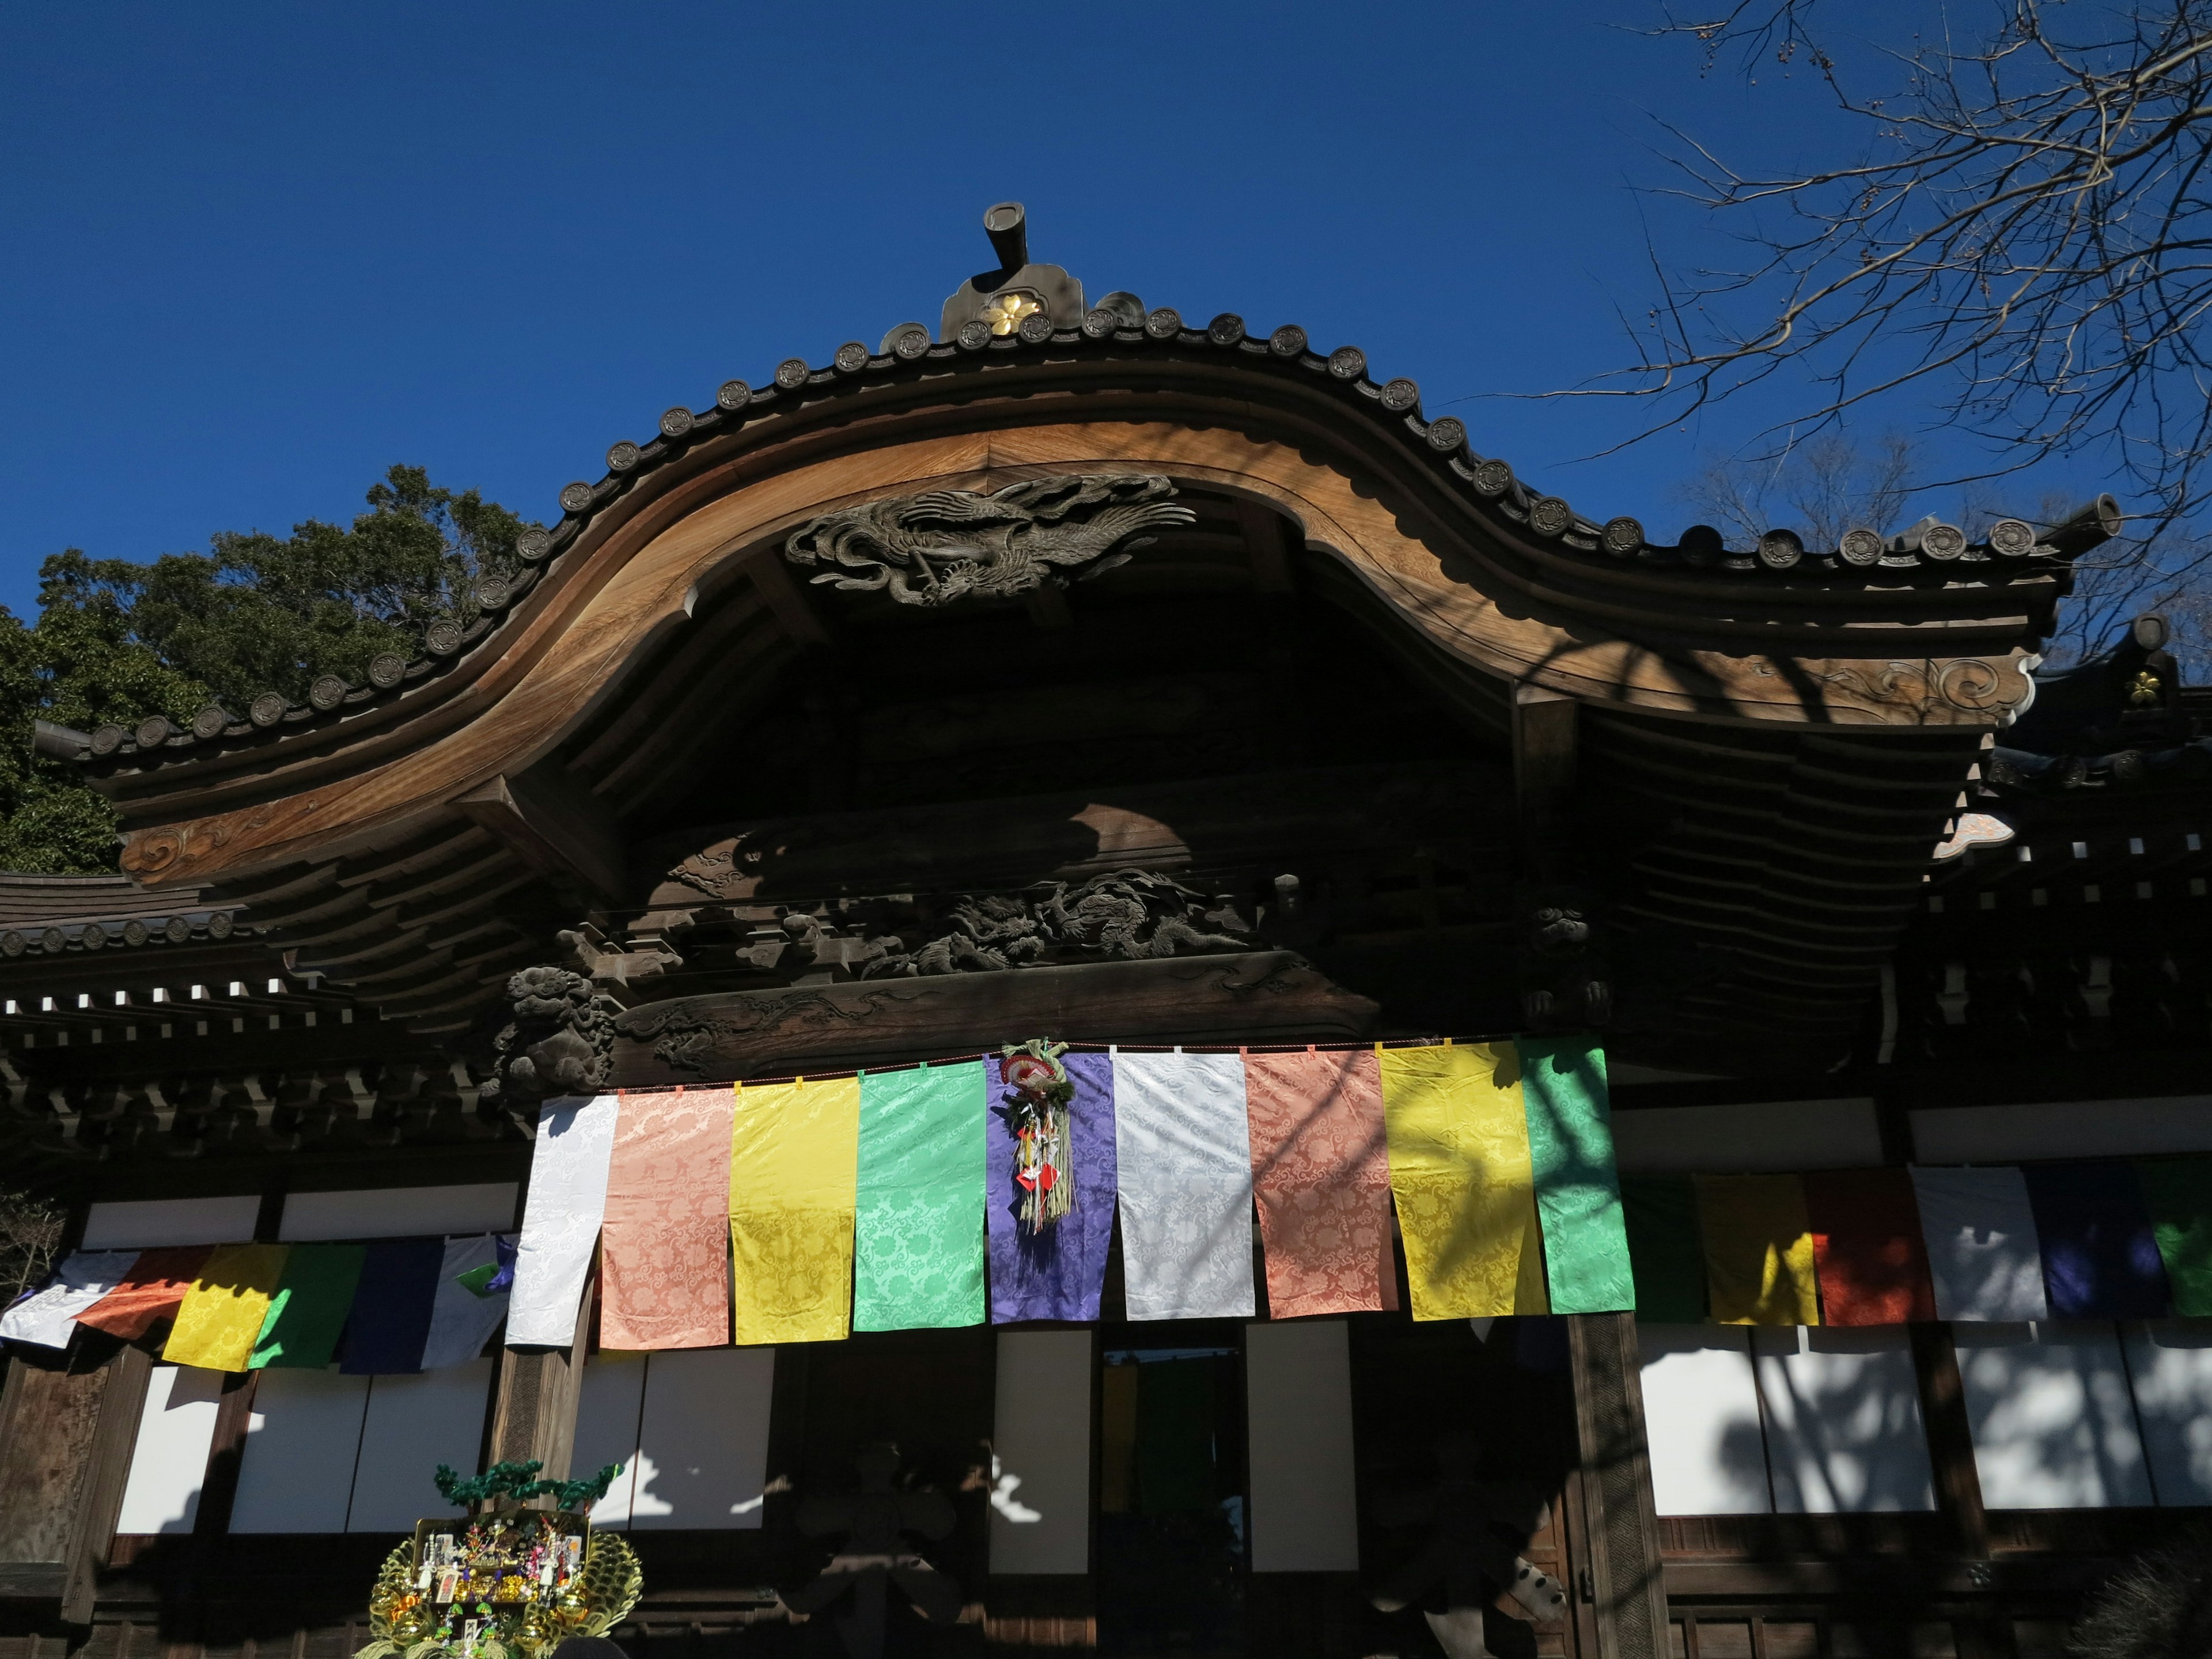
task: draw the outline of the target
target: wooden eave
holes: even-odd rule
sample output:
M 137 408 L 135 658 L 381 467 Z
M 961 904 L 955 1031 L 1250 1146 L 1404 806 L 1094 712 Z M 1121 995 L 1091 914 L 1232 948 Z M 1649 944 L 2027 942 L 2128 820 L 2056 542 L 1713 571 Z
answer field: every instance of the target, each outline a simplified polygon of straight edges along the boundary
M 1470 566 L 1461 580 L 1579 627 L 1599 626 L 1656 653 L 1686 658 L 1700 652 L 1868 659 L 2018 653 L 2040 637 L 2069 573 L 2051 559 L 1976 566 L 1990 581 L 1960 581 L 1954 568 L 1853 580 L 1834 575 L 1653 569 L 1543 538 L 1514 520 L 1512 497 L 1486 498 L 1468 486 L 1464 461 L 1430 448 L 1419 416 L 1384 416 L 1375 396 L 1273 354 L 1105 343 L 1065 349 L 1059 344 L 1024 353 L 955 358 L 908 378 L 843 379 L 807 387 L 726 422 L 702 423 L 659 464 L 601 487 L 531 592 L 455 659 L 386 696 L 340 705 L 327 720 L 261 732 L 237 744 L 172 738 L 151 767 L 131 751 L 90 768 L 131 827 L 235 809 L 361 772 L 489 714 L 520 675 L 559 644 L 567 626 L 632 552 L 702 504 L 799 468 L 926 435 L 980 434 L 1079 421 L 1223 428 L 1321 453 L 1358 487 L 1374 490 L 1416 537 Z M 1797 700 L 1778 699 L 1753 711 L 1711 694 L 1678 711 L 1714 719 L 1867 719 L 1802 689 Z M 1584 684 L 1577 694 L 1604 696 L 1606 687 Z M 771 606 L 789 629 L 788 601 Z

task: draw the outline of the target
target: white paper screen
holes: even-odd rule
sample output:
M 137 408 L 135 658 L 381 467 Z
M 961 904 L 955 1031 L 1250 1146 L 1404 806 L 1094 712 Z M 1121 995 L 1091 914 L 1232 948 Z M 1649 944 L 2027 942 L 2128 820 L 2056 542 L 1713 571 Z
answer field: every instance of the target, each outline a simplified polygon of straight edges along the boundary
M 155 1365 L 152 1370 L 116 1529 L 122 1534 L 188 1533 L 192 1527 L 211 1446 L 223 1374 L 170 1365 Z
M 629 1528 L 757 1529 L 763 1526 L 774 1357 L 773 1348 L 744 1347 L 654 1352 L 646 1364 L 638 1451 Z M 597 1469 L 577 1466 L 578 1477 Z
M 1002 1332 L 998 1340 L 990 1528 L 990 1571 L 1005 1574 L 1080 1574 L 1089 1572 L 1092 1335 L 1089 1330 Z
M 252 1240 L 261 1203 L 258 1195 L 94 1203 L 90 1207 L 82 1248 L 87 1250 L 246 1242 Z
M 486 1358 L 459 1367 L 415 1376 L 380 1376 L 371 1380 L 346 1530 L 352 1532 L 410 1532 L 416 1520 L 451 1510 L 435 1490 L 432 1474 L 440 1462 L 468 1474 L 479 1468 L 493 1364 Z
M 1342 1321 L 1251 1324 L 1246 1328 L 1252 1565 L 1258 1571 L 1353 1571 L 1358 1565 L 1348 1331 Z
M 1903 1327 L 1836 1328 L 1755 1328 L 1753 1337 L 1776 1510 L 1784 1513 L 1834 1513 L 1933 1510 L 1935 1506 L 1931 1473 L 1908 1334 Z
M 1767 1513 L 1772 1507 L 1764 1449 L 1757 1389 L 1747 1328 L 1638 1324 L 1644 1412 L 1657 1513 L 1663 1515 Z
M 2148 1506 L 2154 1503 L 2118 1337 L 2111 1325 L 2044 1322 L 2040 1324 L 1960 1322 L 1953 1328 L 1984 1500 L 1990 1509 L 2055 1509 Z
M 584 1479 L 611 1462 L 621 1466 L 614 1483 L 589 1512 L 592 1525 L 623 1530 L 629 1520 L 648 1355 L 631 1352 L 601 1352 L 586 1361 L 581 1377 L 571 1463 L 571 1478 Z
M 2124 1325 L 2121 1328 L 2152 1485 L 2160 1505 L 2212 1505 L 2212 1325 L 2199 1322 L 2160 1321 Z
M 517 1184 L 511 1182 L 297 1193 L 287 1195 L 278 1237 L 285 1243 L 508 1231 L 514 1230 Z
M 230 1526 L 233 1534 L 344 1532 L 371 1379 L 323 1370 L 268 1369 L 256 1382 Z

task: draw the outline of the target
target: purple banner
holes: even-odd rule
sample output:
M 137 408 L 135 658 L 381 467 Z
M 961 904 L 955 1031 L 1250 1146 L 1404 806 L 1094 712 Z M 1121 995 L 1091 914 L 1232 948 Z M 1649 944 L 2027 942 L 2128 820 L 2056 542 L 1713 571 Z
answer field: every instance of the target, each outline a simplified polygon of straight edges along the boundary
M 987 1060 L 991 1079 L 987 1195 L 991 1321 L 995 1323 L 1036 1320 L 1097 1321 L 1115 1213 L 1117 1167 L 1111 1054 L 1067 1054 L 1062 1062 L 1075 1086 L 1071 1112 L 1074 1158 L 1073 1211 L 1040 1235 L 1031 1236 L 1018 1222 L 1023 1192 L 1014 1179 L 1015 1140 L 1009 1124 L 1011 1090 L 997 1080 L 997 1060 Z

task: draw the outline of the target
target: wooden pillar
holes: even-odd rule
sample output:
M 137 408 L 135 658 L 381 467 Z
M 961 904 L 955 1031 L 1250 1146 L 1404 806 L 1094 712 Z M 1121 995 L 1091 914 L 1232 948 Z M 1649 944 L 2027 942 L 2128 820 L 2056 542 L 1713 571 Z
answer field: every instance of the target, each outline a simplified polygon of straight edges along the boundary
M 1633 1315 L 1617 1313 L 1567 1316 L 1578 1454 L 1570 1505 L 1571 1542 L 1580 1559 L 1571 1591 L 1595 1635 L 1597 1659 L 1668 1659 L 1668 1613 L 1640 1384 L 1640 1353 Z
M 1990 1554 L 1990 1536 L 1953 1333 L 1948 1322 L 1908 1326 L 1937 1510 L 1950 1523 L 1954 1547 L 1968 1560 L 1986 1560 Z M 1901 1169 L 1914 1161 L 1915 1151 L 1909 1109 L 1892 1090 L 1876 1088 L 1876 1121 L 1885 1163 Z
M 142 1350 L 83 1334 L 67 1355 L 15 1355 L 0 1393 L 0 1600 L 54 1601 L 64 1623 L 84 1626 L 91 1621 L 97 1572 L 111 1545 L 145 1396 L 151 1364 Z
M 1667 1659 L 1667 1610 L 1640 1385 L 1640 1354 L 1632 1314 L 1567 1316 L 1577 1456 L 1565 1501 L 1577 1626 L 1595 1638 L 1596 1659 Z M 1577 768 L 1578 702 L 1572 697 L 1522 683 L 1511 694 L 1511 738 L 1522 882 L 1531 888 L 1571 879 L 1575 861 L 1571 818 Z
M 538 1461 L 541 1478 L 559 1480 L 570 1479 L 577 1412 L 596 1295 L 596 1276 L 587 1279 L 580 1302 L 574 1336 L 569 1348 L 503 1348 L 498 1356 L 489 1461 Z

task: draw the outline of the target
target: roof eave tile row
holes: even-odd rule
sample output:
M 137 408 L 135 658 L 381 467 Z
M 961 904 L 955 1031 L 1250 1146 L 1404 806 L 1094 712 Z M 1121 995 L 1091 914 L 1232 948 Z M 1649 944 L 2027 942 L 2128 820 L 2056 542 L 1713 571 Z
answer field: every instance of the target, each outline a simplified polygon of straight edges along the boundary
M 571 482 L 558 493 L 563 518 L 551 531 L 532 527 L 518 539 L 519 571 L 481 576 L 473 592 L 479 613 L 469 623 L 441 619 L 426 630 L 421 659 L 385 652 L 370 662 L 367 684 L 354 686 L 334 674 L 318 678 L 301 706 L 271 690 L 254 697 L 245 718 L 210 704 L 183 727 L 156 714 L 131 729 L 108 723 L 85 737 L 76 758 L 94 767 L 137 757 L 179 763 L 328 726 L 368 704 L 393 698 L 451 666 L 489 637 L 599 515 L 647 476 L 695 445 L 764 414 L 777 414 L 851 381 L 960 360 L 1086 346 L 1212 349 L 1316 376 L 1395 433 L 1406 446 L 1450 476 L 1480 505 L 1521 528 L 1597 559 L 1687 573 L 1803 574 L 1893 585 L 1916 574 L 1951 582 L 1988 568 L 2008 579 L 2065 567 L 2066 555 L 2041 543 L 2004 549 L 1964 545 L 1948 556 L 1886 544 L 1876 558 L 1808 554 L 1788 541 L 1763 543 L 1758 555 L 1650 543 L 1639 520 L 1622 514 L 1600 523 L 1577 513 L 1563 498 L 1529 492 L 1505 461 L 1477 454 L 1456 416 L 1424 419 L 1417 382 L 1402 377 L 1376 383 L 1363 350 L 1350 344 L 1321 354 L 1296 324 L 1256 337 L 1231 313 L 1193 329 L 1170 307 L 1143 313 L 1093 308 L 1076 328 L 1056 327 L 1040 312 L 1005 337 L 975 321 L 943 343 L 918 322 L 894 327 L 876 352 L 849 341 L 821 368 L 794 356 L 778 365 L 769 386 L 726 381 L 708 410 L 670 409 L 647 442 L 618 441 L 607 453 L 608 471 L 598 483 Z

